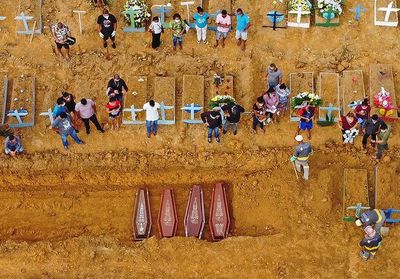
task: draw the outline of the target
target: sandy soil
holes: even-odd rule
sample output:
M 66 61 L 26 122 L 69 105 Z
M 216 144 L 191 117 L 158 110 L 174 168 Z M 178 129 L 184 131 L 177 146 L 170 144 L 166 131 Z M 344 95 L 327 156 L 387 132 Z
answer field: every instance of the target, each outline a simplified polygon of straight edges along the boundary
M 50 0 L 44 3 L 43 21 L 46 25 L 60 19 L 70 25 L 78 42 L 72 51 L 72 61 L 60 63 L 53 52 L 49 29 L 29 43 L 27 37 L 16 35 L 13 18 L 17 12 L 14 3 L 6 1 L 0 8 L 0 15 L 8 16 L 1 26 L 0 57 L 1 73 L 13 78 L 25 73 L 37 77 L 36 127 L 17 131 L 22 137 L 28 154 L 17 160 L 8 160 L 1 154 L 0 175 L 0 278 L 115 278 L 119 277 L 174 278 L 397 278 L 400 228 L 393 226 L 376 259 L 367 264 L 359 259 L 357 245 L 363 233 L 342 220 L 342 181 L 344 168 L 365 168 L 368 172 L 368 185 L 373 186 L 374 163 L 369 155 L 361 154 L 359 137 L 354 147 L 344 148 L 341 144 L 341 135 L 336 127 L 315 127 L 313 137 L 315 153 L 311 160 L 311 180 L 306 183 L 297 181 L 288 160 L 294 147 L 293 136 L 297 125 L 283 118 L 279 124 L 267 127 L 267 134 L 250 134 L 251 118 L 244 115 L 237 137 L 227 133 L 219 145 L 206 143 L 204 126 L 190 126 L 181 123 L 161 128 L 156 138 L 146 139 L 144 127 L 123 127 L 118 131 L 108 131 L 103 135 L 94 131 L 88 136 L 80 134 L 87 144 L 83 146 L 72 145 L 70 153 L 63 152 L 59 136 L 47 129 L 48 121 L 37 114 L 51 107 L 61 90 L 71 91 L 79 98 L 90 97 L 97 102 L 101 122 L 106 120 L 104 92 L 107 80 L 117 71 L 129 83 L 136 76 L 148 76 L 147 98 L 155 96 L 155 76 L 175 77 L 177 118 L 181 118 L 180 108 L 183 103 L 183 74 L 197 74 L 209 77 L 216 73 L 234 76 L 234 95 L 247 111 L 264 88 L 264 69 L 273 61 L 282 69 L 287 84 L 290 72 L 311 71 L 317 76 L 320 71 L 335 71 L 340 61 L 351 69 L 363 69 L 367 93 L 370 63 L 393 63 L 395 85 L 399 84 L 398 29 L 373 27 L 373 1 L 362 1 L 369 10 L 359 22 L 352 21 L 353 15 L 348 12 L 340 19 L 342 24 L 339 28 L 312 27 L 308 30 L 263 28 L 261 15 L 273 6 L 265 7 L 265 1 L 232 1 L 233 8 L 241 7 L 250 13 L 253 23 L 247 52 L 237 50 L 231 33 L 225 49 L 196 44 L 193 31 L 185 37 L 184 51 L 173 53 L 168 30 L 163 36 L 164 45 L 159 53 L 150 49 L 150 34 L 126 34 L 119 30 L 117 37 L 118 49 L 110 51 L 113 59 L 106 60 L 94 23 L 98 13 L 83 1 Z M 149 186 L 154 224 L 163 187 L 171 187 L 175 191 L 180 221 L 177 234 L 183 235 L 183 217 L 189 190 L 195 182 L 204 186 L 207 213 L 209 208 L 211 188 L 216 181 L 224 181 L 227 185 L 233 219 L 231 238 L 217 243 L 210 243 L 207 225 L 204 240 L 182 238 L 158 239 L 157 225 L 153 225 L 154 237 L 141 243 L 131 242 L 131 222 L 135 193 L 138 187 Z M 378 206 L 400 208 L 399 176 L 400 172 L 399 126 L 396 122 L 390 142 L 391 150 L 380 165 L 379 178 Z M 75 9 L 86 10 L 83 35 L 78 34 L 77 16 L 71 12 Z M 109 8 L 116 15 L 120 12 L 123 1 L 118 0 Z M 363 189 L 350 189 L 354 194 Z M 171 1 L 178 6 L 179 1 Z

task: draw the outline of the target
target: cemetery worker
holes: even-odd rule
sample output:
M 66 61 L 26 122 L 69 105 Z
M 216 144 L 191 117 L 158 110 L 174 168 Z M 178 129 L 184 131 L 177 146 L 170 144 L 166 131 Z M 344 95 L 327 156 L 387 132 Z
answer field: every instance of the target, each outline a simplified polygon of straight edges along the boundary
M 267 118 L 266 113 L 265 106 L 265 102 L 262 96 L 260 97 L 258 97 L 256 102 L 253 106 L 253 125 L 252 123 L 253 132 L 256 133 L 257 131 L 258 124 L 263 131 L 265 134 L 265 127 L 264 129 L 266 118 Z
M 99 16 L 97 20 L 99 35 L 103 40 L 103 45 L 105 48 L 108 46 L 107 42 L 109 38 L 112 42 L 112 48 L 116 48 L 115 40 L 117 27 L 117 20 L 114 15 L 110 14 L 108 10 L 107 9 L 103 9 L 103 13 Z
M 62 97 L 65 103 L 65 107 L 66 107 L 69 113 L 75 112 L 75 108 L 76 104 L 74 100 L 74 96 L 70 93 L 66 92 L 62 92 Z
M 146 112 L 146 122 L 147 132 L 147 136 L 149 139 L 152 133 L 155 137 L 157 134 L 157 129 L 159 117 L 159 115 L 158 111 L 161 107 L 159 103 L 154 101 L 155 100 L 150 100 L 150 101 L 143 105 L 143 110 L 147 111 Z
M 311 131 L 313 127 L 313 121 L 315 114 L 315 107 L 311 105 L 308 105 L 301 109 L 300 108 L 299 114 L 300 118 L 299 125 L 297 130 L 296 135 L 299 135 L 300 131 L 303 130 L 301 131 L 307 130 L 308 132 L 308 139 L 311 139 L 312 135 L 311 136 Z
M 266 110 L 267 120 L 266 119 L 267 124 L 271 122 L 274 118 L 274 116 L 278 111 L 277 107 L 278 107 L 279 102 L 279 98 L 276 93 L 274 89 L 272 87 L 268 89 L 267 93 L 263 95 L 263 98 L 265 102 L 265 106 Z
M 381 119 L 379 118 L 377 114 L 373 114 L 372 117 L 365 122 L 365 133 L 364 133 L 362 141 L 363 149 L 366 150 L 368 138 L 371 136 L 371 144 L 374 148 L 376 145 L 376 137 L 380 130 L 381 126 L 385 125 L 386 126 L 385 122 Z
M 360 257 L 365 260 L 373 259 L 381 244 L 382 240 L 382 238 L 380 234 L 376 232 L 374 228 L 371 226 L 367 226 L 364 230 L 366 234 L 359 244 L 359 245 L 362 249 L 360 252 Z
M 62 52 L 62 48 L 66 48 L 66 58 L 69 59 L 70 57 L 70 47 L 68 43 L 67 42 L 67 38 L 72 35 L 71 34 L 69 27 L 61 22 L 57 22 L 59 23 L 55 24 L 51 27 L 51 31 L 56 44 L 57 50 L 60 55 L 60 56 L 64 58 L 64 54 Z
M 112 130 L 116 128 L 119 128 L 119 122 L 121 111 L 121 104 L 119 100 L 115 97 L 111 97 L 106 105 L 106 109 L 109 116 L 109 123 Z
M 279 100 L 278 106 L 278 110 L 283 113 L 288 110 L 289 102 L 289 96 L 291 92 L 290 91 L 284 83 L 280 84 L 275 87 L 275 92 L 277 93 Z
M 76 143 L 79 144 L 83 144 L 84 142 L 79 138 L 73 125 L 72 122 L 70 115 L 65 112 L 62 112 L 59 118 L 58 118 L 53 122 L 52 127 L 54 129 L 58 129 L 59 132 L 61 137 L 62 143 L 66 151 L 69 147 L 69 144 L 67 139 L 70 135 Z
M 360 218 L 355 221 L 355 224 L 359 227 L 363 226 L 364 228 L 368 226 L 373 226 L 375 230 L 377 233 L 381 233 L 381 229 L 386 220 L 386 216 L 384 210 L 378 209 L 374 209 L 372 210 L 366 211 L 361 214 Z
M 0 136 L 3 136 L 1 137 L 7 138 L 8 136 L 13 135 L 12 131 L 9 129 L 9 125 L 7 124 L 3 124 L 5 125 L 0 124 Z
M 358 123 L 357 119 L 354 114 L 355 113 L 349 112 L 348 112 L 346 116 L 341 116 L 341 117 L 338 122 L 338 125 L 341 130 L 342 134 L 342 141 L 345 143 L 353 143 L 353 139 L 355 137 L 355 133 L 353 138 L 353 136 L 351 131 L 355 130 L 356 127 Z M 347 139 L 347 137 L 352 137 L 351 139 Z
M 380 131 L 378 135 L 377 133 L 377 141 L 376 139 L 377 147 L 377 152 L 376 159 L 380 160 L 382 157 L 383 149 L 388 150 L 388 144 L 387 142 L 391 133 L 391 126 L 386 124 L 382 124 L 380 128 Z
M 365 133 L 365 125 L 367 120 L 369 119 L 370 115 L 371 108 L 369 104 L 368 99 L 364 99 L 361 104 L 357 105 L 355 108 L 355 113 L 359 123 L 360 123 L 362 130 L 363 133 Z
M 90 128 L 89 121 L 90 121 L 94 124 L 98 131 L 99 131 L 104 134 L 104 130 L 103 128 L 98 121 L 96 114 L 96 107 L 95 102 L 90 99 L 87 99 L 83 98 L 75 107 L 75 111 L 77 112 L 77 116 L 83 121 L 86 129 L 86 133 L 90 135 Z
M 237 23 L 236 30 L 236 35 L 237 45 L 242 49 L 240 50 L 245 51 L 246 47 L 246 43 L 248 36 L 248 29 L 251 25 L 250 20 L 248 15 L 244 13 L 242 9 L 238 8 L 236 12 Z
M 226 133 L 230 124 L 232 127 L 233 135 L 237 135 L 237 129 L 241 114 L 245 111 L 243 107 L 237 104 L 228 104 L 230 105 L 225 105 L 221 107 L 221 108 L 224 113 L 225 121 L 223 125 L 223 134 L 227 134 Z
M 303 141 L 303 137 L 301 135 L 297 135 L 294 139 L 298 142 L 298 146 L 295 149 L 293 156 L 290 159 L 291 162 L 294 162 L 296 169 L 296 171 L 301 173 L 303 167 L 303 176 L 304 180 L 308 180 L 309 176 L 309 166 L 308 161 L 309 157 L 313 152 L 312 148 L 310 143 L 306 142 Z
M 203 122 L 208 129 L 208 142 L 211 143 L 212 141 L 212 134 L 214 133 L 215 138 L 217 143 L 221 142 L 220 141 L 219 132 L 219 128 L 221 127 L 222 123 L 222 117 L 220 111 L 216 108 L 212 110 L 205 112 L 201 114 L 201 118 Z
M 173 17 L 173 21 L 171 23 L 171 27 L 173 34 L 173 50 L 176 50 L 176 46 L 179 45 L 179 48 L 182 49 L 183 37 L 183 35 L 185 31 L 185 23 L 181 18 L 180 14 L 176 13 Z
M 21 154 L 23 151 L 23 147 L 20 139 L 18 136 L 10 135 L 5 139 L 4 150 L 5 154 L 11 156 L 9 157 L 14 157 L 17 155 Z
M 197 43 L 200 43 L 202 40 L 204 44 L 207 44 L 206 35 L 207 37 L 207 28 L 209 16 L 209 14 L 205 12 L 204 11 L 202 7 L 197 7 L 197 13 L 194 14 L 193 18 L 195 21 L 195 26 L 197 34 Z
M 217 15 L 216 19 L 217 29 L 216 39 L 216 43 L 213 47 L 218 47 L 219 42 L 221 39 L 221 44 L 223 48 L 225 45 L 225 39 L 226 39 L 231 28 L 231 18 L 228 14 L 226 10 L 222 10 L 222 12 L 221 13 Z
M 149 27 L 149 32 L 152 33 L 152 47 L 153 49 L 157 49 L 160 47 L 161 43 L 161 33 L 163 32 L 163 28 L 158 16 L 154 16 L 156 17 L 153 17 L 152 21 Z
M 53 114 L 54 119 L 55 119 L 60 116 L 61 113 L 64 112 L 68 112 L 67 108 L 65 106 L 65 100 L 61 97 L 59 98 L 58 98 L 56 103 L 53 109 L 52 116 Z
M 108 89 L 108 94 L 110 97 L 110 94 L 115 94 L 115 96 L 121 103 L 122 105 L 123 101 L 123 95 L 127 93 L 128 89 L 128 88 L 125 81 L 124 80 L 120 78 L 119 74 L 115 74 L 113 78 L 109 80 L 107 87 Z
M 265 79 L 267 82 L 267 88 L 275 88 L 277 85 L 282 84 L 282 72 L 279 68 L 278 70 L 277 66 L 273 63 L 269 65 L 266 72 Z

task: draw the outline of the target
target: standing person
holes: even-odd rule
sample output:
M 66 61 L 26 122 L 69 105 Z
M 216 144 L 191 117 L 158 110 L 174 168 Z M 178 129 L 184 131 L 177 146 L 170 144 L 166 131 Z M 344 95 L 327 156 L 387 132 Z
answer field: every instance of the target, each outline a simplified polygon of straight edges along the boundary
M 293 156 L 290 159 L 291 162 L 295 164 L 296 171 L 300 173 L 302 173 L 301 172 L 303 168 L 303 176 L 304 180 L 308 180 L 309 176 L 309 166 L 308 161 L 309 157 L 313 152 L 312 148 L 310 143 L 306 142 L 303 141 L 303 137 L 300 135 L 296 135 L 295 139 L 298 144 L 297 148 L 296 146 Z
M 254 134 L 255 133 L 257 133 L 257 126 L 259 125 L 260 127 L 263 131 L 265 134 L 265 127 L 264 129 L 266 119 L 267 119 L 265 107 L 265 102 L 262 96 L 260 97 L 258 97 L 256 102 L 253 106 L 253 122 L 252 126 Z
M 371 144 L 375 149 L 376 143 L 376 137 L 380 130 L 383 125 L 387 126 L 386 125 L 385 122 L 381 119 L 379 118 L 377 114 L 373 114 L 372 117 L 365 122 L 365 133 L 362 140 L 362 143 L 364 151 L 366 151 L 368 138 L 371 136 Z
M 265 79 L 267 82 L 267 89 L 270 88 L 275 88 L 277 85 L 282 84 L 282 71 L 279 69 L 277 67 L 273 62 L 267 69 L 265 77 Z
M 176 50 L 176 46 L 179 45 L 179 47 L 182 51 L 183 35 L 185 31 L 185 24 L 183 20 L 181 18 L 180 14 L 176 13 L 173 17 L 173 21 L 171 23 L 171 27 L 173 34 L 173 48 L 174 52 Z
M 301 131 L 307 130 L 308 134 L 308 139 L 311 140 L 312 136 L 311 131 L 313 127 L 313 122 L 315 114 L 315 109 L 313 106 L 309 105 L 308 105 L 301 109 L 299 113 L 300 117 L 299 125 L 297 130 L 296 135 L 299 135 L 300 131 L 303 130 Z
M 382 124 L 380 128 L 380 132 L 377 136 L 377 138 L 376 143 L 378 144 L 377 151 L 376 159 L 380 160 L 382 157 L 383 150 L 388 150 L 388 144 L 387 142 L 391 133 L 391 126 L 386 124 Z
M 353 140 L 355 136 L 355 134 L 353 138 L 351 131 L 357 126 L 358 122 L 353 112 L 348 112 L 346 116 L 341 116 L 340 120 L 338 121 L 338 125 L 341 130 L 342 134 L 342 139 L 343 143 L 349 143 L 353 144 Z
M 278 97 L 274 89 L 273 88 L 269 88 L 267 92 L 263 97 L 265 104 L 267 116 L 267 123 L 269 123 L 274 120 L 275 117 L 274 116 L 278 111 L 279 98 Z
M 104 134 L 104 129 L 103 129 L 98 121 L 96 114 L 96 107 L 95 102 L 90 99 L 86 99 L 84 98 L 75 106 L 75 110 L 77 113 L 78 118 L 82 119 L 84 123 L 86 129 L 86 133 L 90 135 L 90 128 L 89 121 L 90 121 L 94 124 L 98 131 L 99 131 Z
M 68 112 L 67 108 L 65 106 L 65 102 L 64 98 L 61 97 L 57 99 L 57 102 L 54 107 L 52 112 L 54 119 L 55 119 L 60 116 L 61 113 L 64 112 Z
M 365 133 L 365 129 L 366 121 L 369 119 L 370 115 L 371 107 L 370 107 L 368 99 L 364 99 L 361 104 L 356 106 L 354 111 L 358 121 L 360 124 L 362 129 L 362 133 Z
M 11 156 L 9 157 L 14 157 L 17 155 L 21 154 L 23 151 L 24 150 L 20 139 L 18 136 L 10 135 L 5 140 L 4 146 L 4 150 L 5 154 Z
M 62 143 L 65 149 L 68 150 L 69 146 L 68 139 L 67 141 L 68 136 L 71 136 L 76 143 L 79 144 L 84 144 L 84 143 L 78 136 L 74 127 L 72 123 L 71 117 L 66 112 L 62 112 L 64 113 L 61 113 L 60 117 L 55 120 L 52 125 L 53 130 L 54 129 L 58 129 L 59 132 L 61 137 Z
M 115 74 L 113 78 L 109 80 L 107 87 L 108 95 L 114 94 L 118 101 L 119 100 L 121 102 L 121 106 L 123 103 L 123 96 L 127 93 L 128 89 L 128 88 L 125 81 L 124 80 L 120 78 L 119 74 Z
M 380 234 L 381 233 L 381 229 L 384 224 L 386 220 L 386 216 L 384 210 L 379 209 L 376 209 L 372 210 L 366 211 L 361 214 L 360 218 L 355 221 L 355 224 L 359 227 L 364 226 L 362 227 L 370 226 L 374 226 L 375 231 L 379 233 Z
M 62 97 L 65 103 L 65 107 L 66 107 L 69 113 L 73 113 L 75 112 L 75 108 L 76 104 L 74 100 L 74 96 L 70 93 L 66 92 L 62 92 Z
M 241 114 L 245 111 L 243 107 L 237 104 L 232 104 L 228 105 L 225 105 L 221 107 L 222 111 L 224 112 L 225 120 L 225 121 L 223 125 L 223 134 L 227 134 L 228 126 L 232 126 L 233 135 L 237 135 L 237 129 Z
M 107 48 L 108 44 L 107 42 L 109 38 L 112 42 L 112 48 L 116 48 L 115 40 L 117 27 L 117 21 L 114 15 L 110 14 L 108 10 L 107 9 L 103 9 L 103 13 L 99 16 L 97 20 L 99 36 L 103 39 L 103 44 L 104 48 Z
M 364 230 L 366 234 L 359 244 L 359 245 L 362 249 L 360 252 L 360 257 L 366 261 L 370 259 L 372 260 L 375 256 L 381 244 L 382 240 L 382 238 L 380 234 L 376 232 L 372 226 L 367 226 Z
M 290 91 L 284 83 L 280 84 L 275 87 L 275 91 L 277 94 L 279 98 L 278 108 L 279 112 L 282 116 L 289 110 L 289 97 L 291 92 Z
M 56 44 L 57 50 L 60 56 L 60 58 L 65 58 L 61 48 L 65 48 L 66 52 L 66 57 L 68 61 L 70 58 L 70 47 L 68 43 L 67 42 L 67 38 L 71 36 L 71 32 L 68 26 L 62 23 L 63 22 L 57 22 L 59 23 L 53 25 L 51 28 L 52 35 L 54 39 Z
M 236 31 L 236 35 L 237 45 L 242 49 L 240 50 L 245 51 L 246 47 L 246 43 L 248 38 L 248 29 L 251 25 L 249 17 L 247 14 L 245 14 L 241 8 L 238 8 L 236 14 L 237 22 Z
M 153 49 L 157 49 L 160 47 L 161 43 L 161 33 L 163 32 L 163 28 L 162 25 L 159 20 L 158 16 L 154 16 L 152 22 L 149 27 L 149 32 L 152 33 L 152 47 Z
M 147 136 L 149 139 L 152 133 L 155 137 L 157 134 L 157 129 L 159 117 L 158 109 L 162 108 L 161 107 L 159 103 L 154 101 L 155 100 L 150 100 L 150 101 L 145 104 L 144 104 L 143 108 L 146 112 L 146 122 L 147 132 Z
M 204 44 L 207 44 L 208 43 L 206 39 L 207 33 L 207 28 L 209 16 L 208 13 L 204 12 L 203 8 L 201 7 L 197 7 L 197 13 L 194 14 L 193 18 L 195 21 L 195 26 L 197 34 L 197 41 L 198 45 L 202 40 Z
M 222 47 L 225 47 L 225 40 L 227 37 L 231 27 L 231 19 L 230 15 L 228 15 L 226 10 L 222 10 L 222 12 L 221 13 L 217 15 L 216 19 L 217 29 L 216 39 L 216 43 L 214 46 L 215 48 L 218 47 L 219 42 L 221 39 L 221 43 Z
M 219 130 L 222 124 L 222 117 L 219 111 L 217 110 L 211 110 L 213 111 L 208 111 L 201 114 L 201 118 L 203 122 L 208 129 L 208 142 L 211 143 L 212 141 L 212 134 L 214 133 L 215 138 L 217 143 L 220 143 Z
M 116 129 L 114 128 L 118 129 L 120 124 L 121 102 L 115 97 L 111 97 L 106 105 L 106 109 L 108 114 L 109 114 L 109 124 L 111 128 L 111 130 Z

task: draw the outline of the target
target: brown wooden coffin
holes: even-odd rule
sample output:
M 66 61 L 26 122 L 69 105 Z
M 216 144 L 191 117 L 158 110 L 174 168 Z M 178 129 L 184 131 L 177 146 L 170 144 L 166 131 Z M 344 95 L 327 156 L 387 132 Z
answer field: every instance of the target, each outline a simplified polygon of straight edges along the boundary
M 205 223 L 204 200 L 203 195 L 203 191 L 201 186 L 195 185 L 191 189 L 187 206 L 185 214 L 184 224 L 185 230 L 185 236 L 189 237 L 193 236 L 201 239 Z
M 161 237 L 172 237 L 176 235 L 177 228 L 178 222 L 176 206 L 174 195 L 172 189 L 164 189 L 163 193 L 162 193 L 160 209 L 158 218 L 159 226 L 160 233 Z
M 217 183 L 213 189 L 210 210 L 210 214 L 209 223 L 212 240 L 214 241 L 223 239 L 227 237 L 229 232 L 230 223 L 230 219 L 227 200 L 226 194 L 225 187 L 222 183 Z
M 133 218 L 133 236 L 134 240 L 144 240 L 150 236 L 152 222 L 151 219 L 151 215 L 149 197 L 149 193 L 147 188 L 140 188 L 136 195 L 136 201 L 134 213 Z

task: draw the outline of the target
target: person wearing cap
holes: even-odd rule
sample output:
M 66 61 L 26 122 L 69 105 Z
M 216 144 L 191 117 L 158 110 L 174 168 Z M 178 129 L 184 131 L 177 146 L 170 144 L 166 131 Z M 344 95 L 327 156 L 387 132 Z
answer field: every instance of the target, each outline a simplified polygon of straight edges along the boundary
M 355 224 L 360 227 L 363 226 L 363 227 L 370 226 L 374 226 L 374 229 L 379 233 L 381 233 L 381 229 L 386 220 L 386 216 L 384 210 L 379 209 L 376 209 L 372 210 L 366 211 L 361 214 L 360 218 L 355 221 Z
M 14 157 L 17 155 L 22 153 L 24 149 L 23 148 L 20 138 L 17 136 L 11 135 L 7 137 L 4 144 L 4 150 L 5 154 L 11 156 L 9 157 Z
M 376 139 L 377 147 L 377 154 L 373 157 L 379 160 L 383 157 L 382 156 L 383 150 L 388 150 L 388 144 L 387 142 L 391 133 L 391 126 L 384 123 L 384 124 L 381 125 L 379 134 L 377 136 L 377 141 Z
M 359 245 L 362 249 L 360 252 L 360 257 L 365 260 L 373 259 L 379 248 L 381 244 L 382 238 L 380 234 L 376 232 L 376 231 L 372 226 L 368 226 L 364 228 L 365 233 L 364 237 L 359 244 Z
M 219 128 L 221 127 L 222 123 L 222 117 L 220 111 L 216 109 L 213 109 L 213 110 L 205 112 L 201 114 L 201 118 L 208 130 L 208 142 L 211 143 L 212 141 L 212 134 L 214 133 L 215 138 L 217 143 L 221 142 L 220 141 L 219 132 Z
M 244 108 L 241 106 L 237 104 L 232 104 L 228 105 L 225 105 L 221 107 L 221 108 L 224 113 L 225 121 L 223 125 L 223 134 L 227 134 L 228 126 L 232 126 L 232 129 L 233 135 L 237 135 L 237 129 L 241 114 L 242 113 L 244 112 Z
M 119 74 L 115 74 L 113 78 L 109 80 L 107 87 L 107 95 L 110 97 L 116 97 L 118 101 L 122 103 L 124 94 L 128 91 L 128 88 L 125 81 L 121 78 L 120 78 Z
M 309 166 L 308 161 L 309 157 L 313 152 L 311 144 L 308 142 L 304 142 L 303 140 L 303 136 L 299 135 L 298 134 L 295 138 L 295 139 L 298 143 L 298 145 L 295 149 L 293 156 L 290 159 L 291 162 L 295 164 L 296 170 L 296 171 L 301 173 L 303 167 L 303 176 L 304 180 L 308 180 L 309 176 Z
M 371 136 L 371 144 L 375 149 L 377 136 L 381 128 L 381 126 L 385 125 L 386 126 L 385 122 L 381 119 L 379 118 L 377 114 L 373 114 L 371 118 L 366 121 L 365 126 L 365 132 L 362 141 L 363 149 L 366 150 L 368 138 Z
M 117 24 L 117 20 L 115 16 L 109 13 L 108 9 L 103 9 L 103 13 L 99 16 L 97 20 L 99 36 L 102 38 L 104 48 L 107 48 L 108 44 L 107 42 L 109 38 L 110 39 L 112 43 L 112 48 L 116 48 L 115 40 L 116 36 Z
M 65 56 L 67 60 L 70 59 L 70 47 L 68 43 L 67 42 L 67 38 L 71 36 L 71 32 L 68 26 L 61 22 L 56 23 L 58 24 L 54 24 L 51 28 L 52 35 L 55 41 L 57 50 L 60 56 L 60 58 L 64 58 L 64 55 L 61 48 L 65 48 L 66 52 L 66 56 Z

